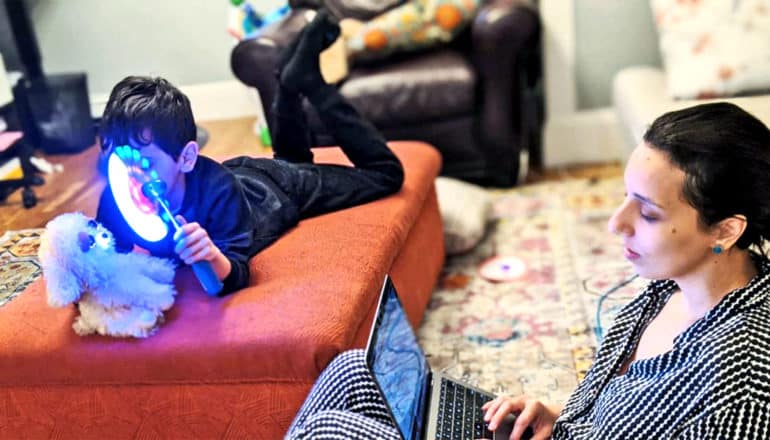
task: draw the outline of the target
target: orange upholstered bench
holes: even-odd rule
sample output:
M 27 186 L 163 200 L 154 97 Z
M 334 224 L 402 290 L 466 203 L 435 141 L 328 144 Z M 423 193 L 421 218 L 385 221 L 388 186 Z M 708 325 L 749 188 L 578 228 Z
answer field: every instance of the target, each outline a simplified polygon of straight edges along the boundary
M 365 344 L 383 277 L 389 271 L 401 294 L 412 324 L 418 326 L 444 260 L 441 222 L 433 183 L 440 167 L 440 156 L 431 146 L 414 142 L 392 142 L 392 147 L 405 166 L 405 184 L 400 193 L 368 204 L 302 221 L 300 225 L 251 260 L 251 286 L 223 299 L 208 298 L 189 271 L 181 270 L 176 279 L 179 295 L 159 332 L 146 340 L 116 339 L 98 336 L 78 337 L 71 328 L 75 309 L 52 309 L 45 304 L 44 284 L 39 280 L 0 311 L 0 438 L 222 438 L 281 439 L 318 374 L 338 352 Z M 344 156 L 336 149 L 316 150 L 317 161 L 344 163 Z

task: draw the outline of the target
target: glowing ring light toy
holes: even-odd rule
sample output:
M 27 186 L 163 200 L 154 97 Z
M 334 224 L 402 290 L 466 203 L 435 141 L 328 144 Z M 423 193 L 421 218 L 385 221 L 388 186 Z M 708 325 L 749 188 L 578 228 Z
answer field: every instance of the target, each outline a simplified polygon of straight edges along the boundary
M 178 231 L 181 227 L 172 214 L 164 197 L 166 187 L 164 182 L 158 179 L 157 173 L 149 168 L 149 161 L 141 156 L 139 151 L 129 146 L 118 146 L 108 159 L 108 179 L 116 203 L 125 220 L 136 233 L 149 242 L 161 241 L 168 233 L 169 223 Z M 216 275 L 209 261 L 202 260 L 192 264 L 193 271 L 204 289 L 210 295 L 215 295 L 221 291 L 223 285 Z
M 144 183 L 149 180 L 146 176 L 148 166 L 141 170 L 142 159 L 134 161 L 132 152 L 140 153 L 129 147 L 117 147 L 115 151 L 110 155 L 108 163 L 108 176 L 112 192 L 117 205 L 125 220 L 134 231 L 146 241 L 155 242 L 162 240 L 168 234 L 168 226 L 161 217 L 157 215 L 155 204 L 144 195 L 141 188 Z M 148 164 L 145 158 L 144 164 Z

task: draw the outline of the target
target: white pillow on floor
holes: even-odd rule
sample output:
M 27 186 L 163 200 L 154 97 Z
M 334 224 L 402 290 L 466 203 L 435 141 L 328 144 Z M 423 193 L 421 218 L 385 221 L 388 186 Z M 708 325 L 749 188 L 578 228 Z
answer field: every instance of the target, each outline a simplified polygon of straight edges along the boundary
M 480 242 L 484 235 L 487 223 L 491 210 L 491 198 L 485 189 L 479 186 L 455 179 L 439 176 L 436 180 L 436 185 L 439 207 L 443 223 L 446 255 L 455 255 L 470 251 Z

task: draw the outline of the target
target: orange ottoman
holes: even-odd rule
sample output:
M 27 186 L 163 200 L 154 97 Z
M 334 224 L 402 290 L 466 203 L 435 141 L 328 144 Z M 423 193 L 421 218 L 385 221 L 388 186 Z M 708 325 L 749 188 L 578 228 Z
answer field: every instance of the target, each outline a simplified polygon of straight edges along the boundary
M 45 304 L 44 285 L 40 279 L 0 311 L 0 438 L 222 438 L 281 439 L 318 374 L 338 352 L 365 344 L 383 277 L 391 272 L 413 325 L 418 326 L 445 258 L 441 222 L 433 183 L 440 167 L 440 156 L 430 145 L 414 142 L 394 142 L 390 144 L 405 166 L 405 184 L 400 193 L 375 202 L 306 220 L 250 261 L 251 286 L 221 300 L 207 297 L 190 271 L 182 269 L 177 276 L 178 298 L 159 333 L 145 340 L 115 339 L 100 336 L 78 337 L 71 328 L 75 309 L 52 309 Z M 342 153 L 336 149 L 317 149 L 317 161 L 345 163 Z

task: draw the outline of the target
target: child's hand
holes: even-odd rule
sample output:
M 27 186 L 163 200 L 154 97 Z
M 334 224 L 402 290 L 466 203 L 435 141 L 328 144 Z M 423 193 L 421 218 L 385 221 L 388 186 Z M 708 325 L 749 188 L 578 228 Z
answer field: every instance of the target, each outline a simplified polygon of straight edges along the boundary
M 199 261 L 214 261 L 221 252 L 211 240 L 206 230 L 200 226 L 197 222 L 189 223 L 181 216 L 177 215 L 176 220 L 181 225 L 180 229 L 176 231 L 173 238 L 175 242 L 175 251 L 184 262 L 189 265 Z

